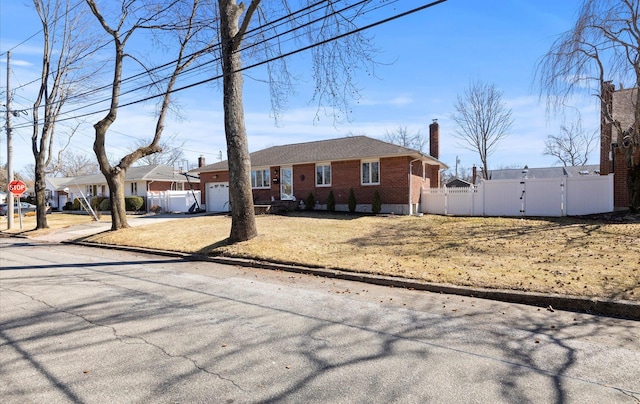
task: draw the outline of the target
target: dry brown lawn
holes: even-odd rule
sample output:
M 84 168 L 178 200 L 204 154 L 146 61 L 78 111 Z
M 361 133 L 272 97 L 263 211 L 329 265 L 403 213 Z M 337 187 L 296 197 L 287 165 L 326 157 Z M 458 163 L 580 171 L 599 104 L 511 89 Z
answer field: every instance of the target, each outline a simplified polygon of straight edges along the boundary
M 432 282 L 479 287 L 509 289 L 580 296 L 599 297 L 640 301 L 640 223 L 618 223 L 572 218 L 542 219 L 486 218 L 467 218 L 426 215 L 422 217 L 390 216 L 361 216 L 299 213 L 286 216 L 266 215 L 256 217 L 260 236 L 247 242 L 227 246 L 226 239 L 230 230 L 230 218 L 225 216 L 200 216 L 104 233 L 90 237 L 86 241 L 161 249 L 229 257 L 237 257 L 396 276 Z

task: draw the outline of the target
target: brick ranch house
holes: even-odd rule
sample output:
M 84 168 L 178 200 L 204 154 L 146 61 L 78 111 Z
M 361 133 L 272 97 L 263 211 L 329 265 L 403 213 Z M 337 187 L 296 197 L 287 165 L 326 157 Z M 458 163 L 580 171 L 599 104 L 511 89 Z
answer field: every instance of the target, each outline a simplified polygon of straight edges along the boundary
M 618 135 L 614 129 L 612 123 L 607 120 L 603 110 L 601 111 L 600 174 L 603 175 L 614 174 L 614 208 L 628 208 L 630 203 L 628 188 L 627 184 L 628 178 L 628 167 L 625 160 L 623 147 L 618 140 Z M 637 96 L 637 88 L 615 90 L 615 86 L 610 82 L 605 82 L 602 89 L 602 96 L 613 117 L 621 123 L 622 128 L 629 128 L 633 123 L 635 112 L 634 103 Z M 640 155 L 636 155 L 636 159 L 640 159 Z
M 316 202 L 316 209 L 325 209 L 329 193 L 333 190 L 337 211 L 348 211 L 348 201 L 350 189 L 354 190 L 358 212 L 370 212 L 375 190 L 379 193 L 382 203 L 382 213 L 413 214 L 419 209 L 422 188 L 439 187 L 440 170 L 448 167 L 438 160 L 438 125 L 435 121 L 430 127 L 430 155 L 408 148 L 363 136 L 358 136 L 270 147 L 250 154 L 252 168 L 251 179 L 255 204 L 276 204 L 280 201 L 295 201 L 299 205 L 312 193 Z M 229 177 L 227 160 L 210 165 L 204 165 L 191 172 L 199 173 L 203 191 L 203 203 L 209 212 L 229 212 Z

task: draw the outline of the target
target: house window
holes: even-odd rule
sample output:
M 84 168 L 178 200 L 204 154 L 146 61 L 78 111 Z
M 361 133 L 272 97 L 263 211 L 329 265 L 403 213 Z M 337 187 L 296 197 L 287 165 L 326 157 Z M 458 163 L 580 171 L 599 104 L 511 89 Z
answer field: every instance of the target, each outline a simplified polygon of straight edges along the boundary
M 330 163 L 316 164 L 316 186 L 331 186 L 331 167 Z
M 380 184 L 380 177 L 379 160 L 374 161 L 363 161 L 361 164 L 362 184 L 367 185 Z
M 131 195 L 137 195 L 137 184 L 136 182 L 132 182 L 131 185 Z
M 251 182 L 252 188 L 270 188 L 270 169 L 264 169 L 260 170 L 251 170 Z

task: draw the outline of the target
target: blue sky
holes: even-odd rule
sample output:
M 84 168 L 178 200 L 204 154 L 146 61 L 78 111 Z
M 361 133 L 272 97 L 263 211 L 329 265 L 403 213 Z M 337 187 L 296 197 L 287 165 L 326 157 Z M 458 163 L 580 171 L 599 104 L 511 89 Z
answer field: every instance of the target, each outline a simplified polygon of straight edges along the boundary
M 453 167 L 457 156 L 465 168 L 480 164 L 477 154 L 461 147 L 452 135 L 456 129 L 451 119 L 457 94 L 463 94 L 473 79 L 494 84 L 503 92 L 503 100 L 513 114 L 513 130 L 489 159 L 489 169 L 518 166 L 540 167 L 555 165 L 554 159 L 543 155 L 545 137 L 559 133 L 561 118 L 547 115 L 533 79 L 537 63 L 560 33 L 572 27 L 580 0 L 449 0 L 444 3 L 398 20 L 374 28 L 370 31 L 380 52 L 376 78 L 363 74 L 355 76 L 363 98 L 353 104 L 351 121 L 336 124 L 332 118 L 323 116 L 319 122 L 313 122 L 318 109 L 310 101 L 312 94 L 304 55 L 292 61 L 293 70 L 302 79 L 279 122 L 275 123 L 269 109 L 268 88 L 261 80 L 265 76 L 259 71 L 248 71 L 245 79 L 244 94 L 246 123 L 251 151 L 277 145 L 341 137 L 353 134 L 382 138 L 384 134 L 402 127 L 427 136 L 429 124 L 436 118 L 440 124 L 440 160 Z M 202 155 L 210 163 L 217 161 L 220 151 L 226 160 L 222 110 L 222 94 L 217 86 L 209 84 L 178 93 L 182 116 L 169 122 L 164 135 L 185 143 L 183 152 L 191 165 Z M 39 30 L 37 17 L 26 1 L 0 0 L 0 87 L 6 90 L 6 49 L 12 49 L 11 87 L 15 88 L 39 76 L 39 35 L 16 47 Z M 149 138 L 152 134 L 154 105 L 146 104 L 121 109 L 107 143 L 112 156 L 122 156 L 137 137 Z M 30 132 L 28 127 L 14 130 L 14 167 L 16 171 L 33 161 L 30 149 Z M 574 105 L 581 113 L 583 126 L 590 131 L 598 128 L 597 100 L 593 96 L 575 99 Z M 92 154 L 93 124 L 100 117 L 92 117 L 74 138 L 73 147 L 76 152 Z M 15 93 L 13 109 L 28 108 L 35 97 L 35 89 L 26 85 Z M 405 0 L 393 7 L 396 12 L 415 7 L 423 2 Z M 0 162 L 6 162 L 6 137 L 3 130 L 0 146 Z M 591 153 L 589 163 L 598 164 L 598 148 Z M 25 122 L 28 117 L 14 119 L 14 126 Z

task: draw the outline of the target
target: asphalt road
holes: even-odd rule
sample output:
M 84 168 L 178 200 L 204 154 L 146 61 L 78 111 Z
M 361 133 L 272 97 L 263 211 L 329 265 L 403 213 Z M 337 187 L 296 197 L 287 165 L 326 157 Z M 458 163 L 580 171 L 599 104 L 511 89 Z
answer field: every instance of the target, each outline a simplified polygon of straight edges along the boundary
M 294 403 L 504 403 L 523 402 L 552 403 L 640 403 L 640 322 L 462 297 L 370 285 L 311 276 L 70 245 L 6 238 L 0 240 L 0 400 L 4 403 L 242 403 L 271 402 Z

